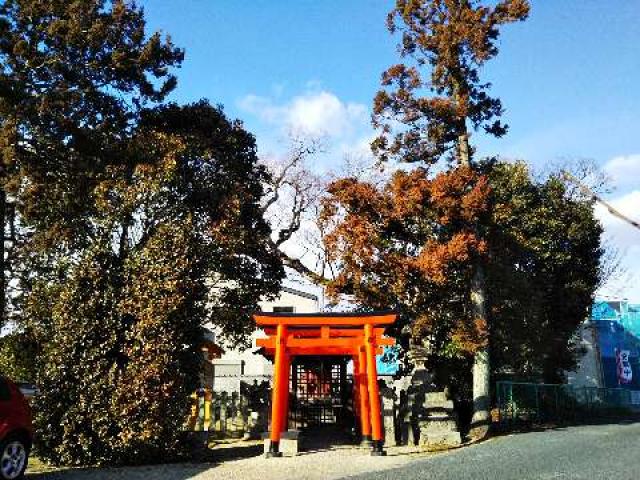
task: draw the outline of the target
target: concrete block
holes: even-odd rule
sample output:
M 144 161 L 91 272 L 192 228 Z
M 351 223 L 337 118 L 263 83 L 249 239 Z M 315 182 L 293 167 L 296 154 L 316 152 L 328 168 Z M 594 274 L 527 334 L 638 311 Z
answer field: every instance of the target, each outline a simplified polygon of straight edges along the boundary
M 428 392 L 425 394 L 425 398 L 427 405 L 435 405 L 442 406 L 446 405 L 450 403 L 453 404 L 446 396 L 446 393 L 443 391 L 436 391 L 434 392 Z
M 284 432 L 282 432 L 279 444 L 279 450 L 283 456 L 296 456 L 300 450 L 300 438 L 299 431 L 295 430 L 291 430 Z M 269 450 L 271 442 L 268 431 L 262 434 L 264 441 L 264 453 L 266 454 Z
M 421 432 L 423 431 L 426 433 L 430 432 L 453 431 L 457 431 L 457 427 L 456 423 L 453 419 L 449 418 L 445 419 L 435 419 L 429 418 L 419 422 Z
M 457 424 L 453 401 L 447 398 L 446 392 L 442 391 L 435 391 L 433 392 L 427 392 L 425 396 L 425 408 L 423 414 L 424 415 L 419 422 L 420 440 L 421 445 L 435 448 L 456 446 L 461 444 L 461 436 L 457 428 Z
M 395 445 L 397 435 L 396 428 L 396 418 L 395 399 L 390 395 L 384 395 L 382 398 L 382 413 L 384 433 L 384 440 L 386 445 Z

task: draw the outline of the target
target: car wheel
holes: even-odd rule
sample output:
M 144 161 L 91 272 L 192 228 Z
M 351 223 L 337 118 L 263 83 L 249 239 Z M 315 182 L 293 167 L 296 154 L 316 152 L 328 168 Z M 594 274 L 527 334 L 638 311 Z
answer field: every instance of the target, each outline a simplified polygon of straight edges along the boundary
M 17 438 L 9 438 L 0 443 L 0 479 L 5 480 L 14 480 L 22 478 L 27 466 L 29 450 L 23 441 Z

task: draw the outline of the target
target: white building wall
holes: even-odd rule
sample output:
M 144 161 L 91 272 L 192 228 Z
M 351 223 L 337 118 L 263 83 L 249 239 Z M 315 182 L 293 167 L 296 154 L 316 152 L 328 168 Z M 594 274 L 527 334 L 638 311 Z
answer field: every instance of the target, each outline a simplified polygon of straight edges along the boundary
M 270 379 L 273 374 L 273 364 L 261 355 L 256 353 L 256 339 L 267 337 L 262 330 L 256 330 L 251 337 L 251 347 L 245 350 L 228 348 L 221 344 L 225 351 L 221 358 L 213 361 L 214 370 L 213 391 L 239 391 L 241 381 L 252 383 L 254 379 L 259 383 L 264 380 Z M 318 296 L 286 287 L 283 287 L 279 297 L 271 301 L 263 301 L 259 303 L 260 309 L 265 312 L 272 312 L 284 309 L 288 309 L 295 313 L 311 313 L 320 311 L 320 304 Z M 208 327 L 213 329 L 212 325 Z
M 587 321 L 581 325 L 578 332 L 579 340 L 579 345 L 585 352 L 578 362 L 577 368 L 575 372 L 567 372 L 567 382 L 571 385 L 578 387 L 603 387 L 602 372 L 600 361 L 600 353 L 598 349 L 597 335 L 597 331 L 592 322 Z

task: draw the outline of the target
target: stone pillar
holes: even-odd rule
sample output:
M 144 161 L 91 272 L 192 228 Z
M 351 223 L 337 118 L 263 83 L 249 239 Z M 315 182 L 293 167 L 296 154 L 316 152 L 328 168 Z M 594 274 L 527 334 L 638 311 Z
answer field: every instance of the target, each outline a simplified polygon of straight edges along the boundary
M 409 382 L 407 390 L 407 412 L 409 420 L 408 431 L 408 440 L 409 444 L 416 445 L 421 444 L 421 437 L 420 422 L 426 415 L 426 410 L 425 403 L 427 391 L 435 390 L 432 380 L 432 376 L 427 370 L 425 364 L 427 357 L 428 349 L 414 344 L 408 353 L 409 360 L 414 366 Z
M 410 420 L 408 440 L 412 443 L 432 448 L 443 448 L 460 445 L 461 437 L 457 427 L 457 420 L 452 400 L 448 399 L 446 393 L 442 391 L 438 391 L 433 383 L 431 374 L 427 371 L 425 364 L 430 346 L 426 345 L 413 345 L 409 352 L 409 359 L 415 366 L 407 391 L 408 409 L 410 413 Z
M 397 397 L 392 388 L 387 387 L 383 380 L 380 380 L 381 384 L 380 390 L 381 402 L 381 410 L 383 423 L 384 437 L 384 443 L 388 446 L 397 444 L 396 421 L 396 409 Z
M 453 401 L 447 398 L 446 392 L 442 391 L 426 392 L 426 402 L 425 400 L 426 413 L 424 417 L 420 419 L 419 423 L 420 429 L 420 444 L 432 448 L 444 448 L 461 445 L 461 437 L 457 427 L 457 418 L 454 409 Z

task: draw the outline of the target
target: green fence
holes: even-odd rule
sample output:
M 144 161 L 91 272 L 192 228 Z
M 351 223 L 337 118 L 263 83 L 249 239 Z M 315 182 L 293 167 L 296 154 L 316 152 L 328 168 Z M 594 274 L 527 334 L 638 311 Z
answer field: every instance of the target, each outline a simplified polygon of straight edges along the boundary
M 496 390 L 499 416 L 498 422 L 502 426 L 512 426 L 516 424 L 540 424 L 552 422 L 579 422 L 597 418 L 618 417 L 632 415 L 638 413 L 638 405 L 633 405 L 632 391 L 615 388 L 579 387 L 557 384 L 542 384 L 518 382 L 498 381 Z

